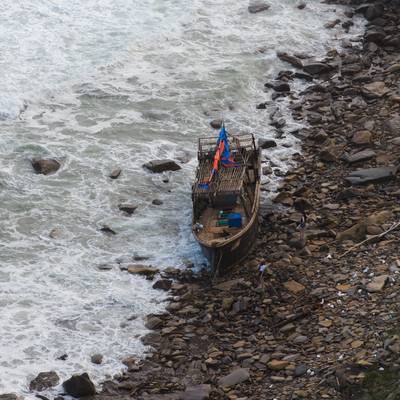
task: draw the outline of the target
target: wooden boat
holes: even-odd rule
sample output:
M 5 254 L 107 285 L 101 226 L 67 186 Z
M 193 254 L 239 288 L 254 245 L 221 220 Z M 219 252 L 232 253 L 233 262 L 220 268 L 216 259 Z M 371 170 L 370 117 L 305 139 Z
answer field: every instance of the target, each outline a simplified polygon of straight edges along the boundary
M 209 261 L 215 274 L 226 272 L 231 267 L 245 259 L 256 240 L 258 228 L 258 218 L 260 191 L 260 174 L 261 154 L 255 143 L 254 136 L 249 134 L 228 137 L 231 158 L 235 163 L 235 168 L 220 166 L 217 173 L 210 179 L 217 147 L 217 138 L 200 138 L 198 145 L 198 165 L 196 173 L 196 179 L 192 189 L 193 213 L 192 229 L 195 237 L 202 249 L 203 253 Z M 231 226 L 229 218 L 233 215 L 238 216 L 240 213 L 241 227 Z M 221 217 L 228 217 L 228 226 L 225 220 L 221 221 Z M 209 180 L 208 186 L 203 184 Z

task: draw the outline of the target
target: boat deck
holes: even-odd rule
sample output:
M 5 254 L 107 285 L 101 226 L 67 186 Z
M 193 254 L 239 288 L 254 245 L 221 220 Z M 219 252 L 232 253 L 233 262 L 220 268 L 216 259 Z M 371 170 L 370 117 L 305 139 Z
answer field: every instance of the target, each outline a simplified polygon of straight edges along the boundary
M 242 216 L 242 228 L 236 228 L 225 226 L 217 226 L 218 219 L 218 215 L 220 210 L 215 208 L 209 207 L 205 209 L 200 218 L 198 222 L 203 225 L 203 229 L 198 232 L 197 235 L 199 239 L 205 242 L 209 242 L 217 240 L 219 241 L 223 239 L 228 238 L 236 234 L 240 231 L 247 225 L 248 221 L 245 215 L 244 209 L 241 205 L 237 205 L 230 211 L 236 213 L 240 213 Z

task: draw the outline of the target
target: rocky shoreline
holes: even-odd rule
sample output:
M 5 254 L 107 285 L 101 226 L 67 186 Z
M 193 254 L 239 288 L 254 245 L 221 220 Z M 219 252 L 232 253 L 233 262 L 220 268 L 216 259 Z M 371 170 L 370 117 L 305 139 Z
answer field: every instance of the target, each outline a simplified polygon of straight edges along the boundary
M 271 205 L 263 205 L 259 239 L 247 262 L 235 268 L 230 275 L 213 280 L 207 275 L 195 276 L 189 271 L 167 269 L 154 287 L 170 292 L 170 301 L 165 314 L 148 316 L 146 326 L 153 331 L 142 340 L 154 350 L 145 360 L 126 358 L 127 371 L 112 381 L 104 382 L 102 392 L 94 396 L 98 399 L 178 400 L 223 399 L 396 399 L 400 397 L 400 334 L 399 317 L 400 259 L 397 254 L 400 191 L 396 174 L 400 163 L 400 91 L 398 84 L 400 73 L 400 9 L 392 1 L 361 6 L 359 1 L 350 8 L 345 21 L 333 21 L 331 25 L 341 24 L 344 30 L 351 29 L 354 12 L 363 13 L 368 22 L 361 48 L 348 42 L 344 51 L 331 50 L 323 60 L 309 60 L 282 53 L 278 56 L 296 68 L 280 72 L 276 80 L 266 84 L 278 106 L 281 96 L 289 100 L 293 119 L 307 123 L 308 127 L 291 133 L 302 139 L 302 153 L 293 156 L 298 165 L 284 176 L 278 194 Z M 281 136 L 284 124 L 278 108 L 270 114 L 271 124 Z M 291 83 L 296 78 L 312 82 L 302 93 L 293 93 Z M 306 239 L 300 238 L 298 226 L 303 213 L 307 216 Z M 92 395 L 95 389 L 88 376 L 80 376 L 89 391 L 81 395 Z M 258 266 L 265 262 L 267 266 L 264 276 L 259 277 Z M 46 376 L 52 382 L 59 383 L 55 376 Z M 263 172 L 270 173 L 267 162 Z

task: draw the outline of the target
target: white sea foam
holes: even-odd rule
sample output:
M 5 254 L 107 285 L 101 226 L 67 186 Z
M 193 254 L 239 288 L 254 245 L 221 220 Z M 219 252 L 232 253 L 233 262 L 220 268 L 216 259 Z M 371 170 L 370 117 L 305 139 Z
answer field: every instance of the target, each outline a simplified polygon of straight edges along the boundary
M 340 15 L 344 10 L 309 1 L 305 10 L 297 10 L 294 0 L 272 1 L 270 11 L 254 15 L 247 12 L 247 3 L 222 0 L 132 0 L 58 0 L 3 0 L 0 6 L 0 63 L 2 71 L 0 109 L 0 249 L 0 393 L 11 391 L 27 393 L 29 380 L 39 372 L 55 369 L 64 379 L 73 373 L 87 371 L 98 382 L 121 369 L 121 357 L 133 354 L 139 357 L 146 351 L 137 338 L 145 331 L 142 318 L 145 314 L 162 310 L 164 296 L 151 289 L 151 282 L 121 272 L 119 262 L 128 263 L 134 254 L 151 257 L 146 262 L 160 267 L 181 265 L 186 258 L 200 264 L 204 261 L 190 233 L 190 185 L 194 173 L 197 136 L 212 135 L 208 123 L 212 117 L 224 117 L 230 130 L 254 132 L 259 137 L 273 137 L 267 110 L 255 110 L 255 104 L 269 99 L 262 85 L 280 69 L 289 67 L 275 58 L 277 49 L 291 52 L 299 50 L 318 56 L 344 36 L 339 30 L 327 31 L 322 25 Z M 181 171 L 168 174 L 169 182 L 144 170 L 141 165 L 151 158 L 186 158 Z M 33 174 L 29 161 L 33 156 L 51 156 L 61 159 L 62 167 L 58 173 L 47 177 Z M 290 154 L 298 150 L 295 138 L 287 134 L 268 155 L 281 169 L 287 168 Z M 140 206 L 133 217 L 123 216 L 116 207 L 122 200 L 136 203 Z M 103 353 L 106 361 L 100 366 L 91 365 L 90 355 L 94 353 Z M 122 176 L 114 182 L 107 175 L 116 165 L 123 168 Z M 105 223 L 119 233 L 108 237 L 98 230 Z M 113 268 L 105 273 L 96 269 L 99 264 L 108 264 Z M 163 199 L 163 205 L 155 206 L 150 203 L 155 198 Z M 53 228 L 58 232 L 56 239 L 48 237 Z M 56 360 L 63 353 L 69 354 L 66 361 Z M 357 22 L 354 32 L 361 29 L 361 22 Z M 135 320 L 127 321 L 132 314 L 139 316 Z

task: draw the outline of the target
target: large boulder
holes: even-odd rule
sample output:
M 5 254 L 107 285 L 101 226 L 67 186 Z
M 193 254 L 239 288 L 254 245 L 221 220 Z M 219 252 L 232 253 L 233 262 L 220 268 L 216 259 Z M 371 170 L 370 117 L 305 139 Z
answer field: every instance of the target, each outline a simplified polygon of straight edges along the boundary
M 55 371 L 51 371 L 49 372 L 43 372 L 39 373 L 37 377 L 30 382 L 29 389 L 32 391 L 38 391 L 40 392 L 58 385 L 59 381 L 59 377 Z
M 165 159 L 161 160 L 153 160 L 148 162 L 143 165 L 143 167 L 149 170 L 154 173 L 160 173 L 166 171 L 176 171 L 181 169 L 181 168 L 175 161 L 168 159 Z
M 80 375 L 74 375 L 69 379 L 63 383 L 63 387 L 67 394 L 77 398 L 81 398 L 81 397 L 94 395 L 96 394 L 96 390 L 94 385 L 87 373 L 84 373 Z
M 53 159 L 42 159 L 34 158 L 31 162 L 32 165 L 36 173 L 41 174 L 47 175 L 53 173 L 55 173 L 59 169 L 61 165 L 57 160 Z

